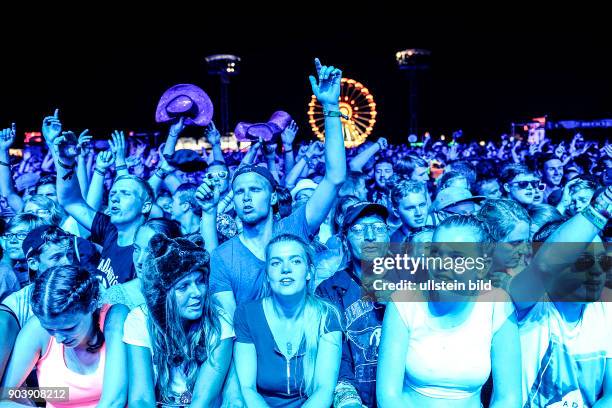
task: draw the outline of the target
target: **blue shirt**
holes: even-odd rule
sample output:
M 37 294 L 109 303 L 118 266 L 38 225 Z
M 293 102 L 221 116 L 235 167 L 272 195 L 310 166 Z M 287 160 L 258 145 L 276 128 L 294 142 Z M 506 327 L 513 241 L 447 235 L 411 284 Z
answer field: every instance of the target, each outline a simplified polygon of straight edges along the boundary
M 234 320 L 234 328 L 237 342 L 254 344 L 257 352 L 257 390 L 270 407 L 301 407 L 309 397 L 305 393 L 303 379 L 303 359 L 305 352 L 305 343 L 303 338 L 298 352 L 288 360 L 280 351 L 275 341 L 263 309 L 263 298 L 239 306 L 235 313 Z M 329 313 L 325 327 L 326 333 L 342 330 L 339 322 L 335 313 Z
M 265 262 L 256 257 L 242 242 L 237 235 L 212 251 L 211 258 L 210 290 L 212 294 L 227 291 L 232 291 L 237 305 L 260 298 L 264 295 Z M 289 233 L 297 236 L 309 243 L 309 233 L 305 213 L 305 206 L 301 206 L 290 215 L 274 224 L 273 231 L 273 237 Z

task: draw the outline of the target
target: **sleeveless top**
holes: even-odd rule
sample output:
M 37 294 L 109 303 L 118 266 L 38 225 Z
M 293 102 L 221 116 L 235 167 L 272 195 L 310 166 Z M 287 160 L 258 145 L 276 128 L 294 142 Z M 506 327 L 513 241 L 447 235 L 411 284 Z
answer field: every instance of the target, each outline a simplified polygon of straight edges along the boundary
M 57 401 L 47 402 L 47 408 L 64 408 L 68 407 L 91 408 L 95 408 L 99 402 L 102 392 L 104 371 L 106 358 L 106 342 L 100 349 L 100 357 L 98 365 L 95 371 L 90 374 L 79 374 L 69 369 L 66 365 L 64 357 L 64 345 L 56 341 L 55 337 L 51 336 L 47 350 L 37 363 L 38 382 L 40 387 L 69 387 L 69 401 L 61 402 Z M 102 306 L 100 313 L 100 328 L 103 332 L 105 319 L 107 313 L 111 306 L 106 304 Z

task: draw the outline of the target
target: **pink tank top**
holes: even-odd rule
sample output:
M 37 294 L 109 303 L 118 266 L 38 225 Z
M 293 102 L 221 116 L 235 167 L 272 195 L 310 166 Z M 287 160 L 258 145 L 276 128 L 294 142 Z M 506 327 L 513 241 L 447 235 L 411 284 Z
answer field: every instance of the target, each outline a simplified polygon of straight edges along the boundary
M 95 372 L 85 375 L 76 373 L 70 370 L 66 365 L 64 358 L 64 345 L 57 342 L 52 335 L 48 346 L 47 351 L 39 360 L 37 364 L 37 374 L 40 387 L 69 387 L 69 401 L 65 402 L 47 402 L 46 406 L 49 408 L 64 408 L 68 407 L 91 408 L 95 408 L 100 400 L 102 390 L 105 362 L 106 342 L 100 350 L 100 357 L 98 366 Z M 100 327 L 103 332 L 105 317 L 111 305 L 106 304 L 101 308 L 100 317 Z

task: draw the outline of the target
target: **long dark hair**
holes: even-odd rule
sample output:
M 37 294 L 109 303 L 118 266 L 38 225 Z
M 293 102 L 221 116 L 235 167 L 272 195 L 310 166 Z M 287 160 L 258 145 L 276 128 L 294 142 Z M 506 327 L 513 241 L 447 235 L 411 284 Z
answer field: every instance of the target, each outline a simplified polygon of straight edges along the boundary
M 97 303 L 100 292 L 98 279 L 88 271 L 76 266 L 68 265 L 53 267 L 38 276 L 35 281 L 31 299 L 33 313 L 38 317 L 55 318 L 62 315 L 72 313 L 88 313 L 93 303 Z M 92 314 L 93 327 L 94 333 L 92 339 L 87 348 L 87 352 L 95 352 L 101 348 L 105 340 L 99 323 L 100 315 L 100 309 L 96 308 Z
M 215 305 L 208 289 L 209 281 L 209 255 L 203 248 L 184 238 L 171 239 L 162 234 L 155 234 L 148 245 L 152 256 L 145 262 L 143 285 L 143 291 L 149 311 L 148 326 L 152 341 L 154 363 L 158 371 L 158 393 L 162 401 L 167 402 L 174 401 L 176 396 L 172 389 L 172 373 L 174 368 L 180 367 L 185 375 L 187 389 L 192 392 L 200 365 L 212 357 L 212 352 L 219 344 L 221 331 L 218 313 L 220 309 Z M 203 312 L 201 318 L 193 322 L 187 332 L 183 327 L 177 307 L 174 286 L 182 278 L 197 271 L 202 274 L 206 288 L 203 298 Z

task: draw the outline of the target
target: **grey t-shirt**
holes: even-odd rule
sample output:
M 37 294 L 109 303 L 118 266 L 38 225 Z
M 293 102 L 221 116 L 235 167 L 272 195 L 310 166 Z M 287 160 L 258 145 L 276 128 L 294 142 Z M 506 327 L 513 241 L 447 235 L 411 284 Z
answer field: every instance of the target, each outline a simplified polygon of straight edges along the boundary
M 212 294 L 228 291 L 232 291 L 237 305 L 263 297 L 265 270 L 265 263 L 256 257 L 240 240 L 238 235 L 216 248 L 211 255 L 211 264 L 210 286 Z M 305 206 L 300 206 L 290 215 L 274 224 L 273 237 L 283 234 L 293 234 L 309 242 L 310 238 L 305 213 Z

